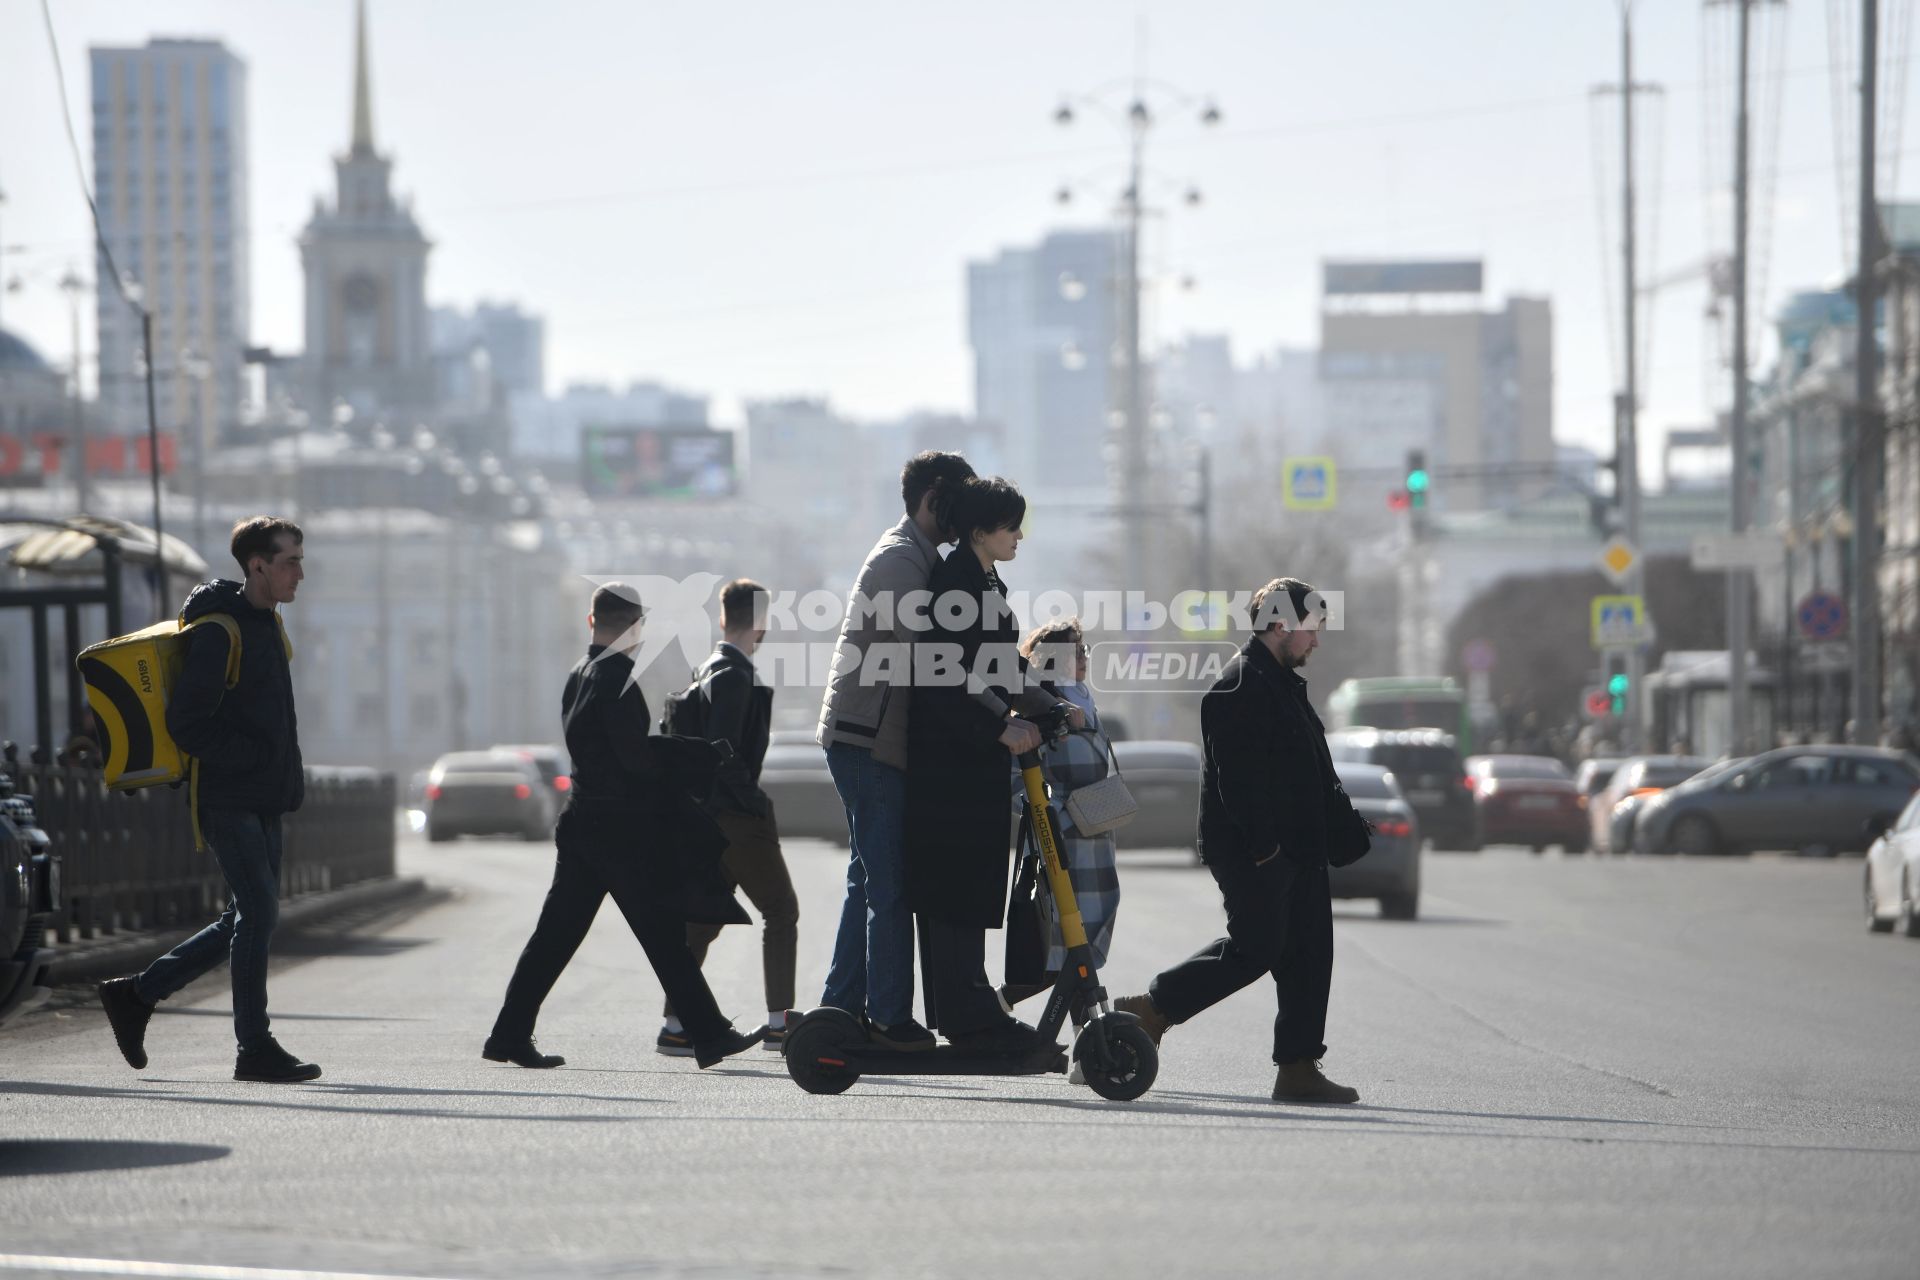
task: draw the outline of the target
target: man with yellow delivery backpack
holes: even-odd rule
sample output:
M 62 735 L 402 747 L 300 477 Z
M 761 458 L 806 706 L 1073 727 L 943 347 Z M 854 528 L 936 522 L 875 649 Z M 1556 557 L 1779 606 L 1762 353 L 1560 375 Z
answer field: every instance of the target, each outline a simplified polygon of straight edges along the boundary
M 278 912 L 282 815 L 298 809 L 305 794 L 287 642 L 276 608 L 293 600 L 303 576 L 303 533 L 290 521 L 259 515 L 235 525 L 230 546 L 244 581 L 217 580 L 194 587 L 178 621 L 185 656 L 165 700 L 164 733 L 190 761 L 188 784 L 196 835 L 215 855 L 231 893 L 225 913 L 139 974 L 106 981 L 99 992 L 120 1049 L 135 1070 L 147 1066 L 143 1036 L 154 1006 L 230 957 L 237 1053 L 235 1080 L 289 1082 L 317 1079 L 322 1069 L 283 1050 L 269 1032 L 266 984 L 268 951 Z M 109 742 L 109 785 L 128 757 L 124 743 Z M 104 698 L 94 675 L 87 675 L 90 693 L 98 712 Z M 127 774 L 116 785 L 137 786 L 141 781 Z M 158 738 L 143 717 L 138 729 Z

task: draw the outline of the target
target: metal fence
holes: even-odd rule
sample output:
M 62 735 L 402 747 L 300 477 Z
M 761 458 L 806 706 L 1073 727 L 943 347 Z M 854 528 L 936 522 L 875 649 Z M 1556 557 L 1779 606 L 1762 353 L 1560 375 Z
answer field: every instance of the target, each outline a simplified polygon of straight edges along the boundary
M 160 787 L 119 794 L 107 792 L 99 770 L 50 766 L 18 767 L 15 786 L 34 798 L 38 819 L 62 860 L 61 907 L 49 925 L 56 941 L 65 942 L 128 931 L 184 928 L 205 922 L 224 910 L 228 894 L 213 855 L 195 851 L 183 790 Z M 397 796 L 393 776 L 368 769 L 308 768 L 304 806 L 284 819 L 281 898 L 285 899 L 394 874 Z

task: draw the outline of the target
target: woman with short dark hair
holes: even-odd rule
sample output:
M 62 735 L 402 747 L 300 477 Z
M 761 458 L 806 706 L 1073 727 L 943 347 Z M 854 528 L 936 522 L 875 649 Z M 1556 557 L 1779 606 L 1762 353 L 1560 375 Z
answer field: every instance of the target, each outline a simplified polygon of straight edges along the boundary
M 1037 731 L 1011 716 L 1043 712 L 1057 703 L 1055 694 L 1029 675 L 998 566 L 1016 557 L 1026 501 L 1007 480 L 969 479 L 951 490 L 949 527 L 957 534 L 957 547 L 932 573 L 926 626 L 915 637 L 915 681 L 909 731 L 906 839 L 908 896 L 919 922 L 927 980 L 928 1022 L 965 1051 L 1024 1054 L 1047 1047 L 1034 1030 L 1008 1016 L 984 971 L 985 931 L 1002 925 L 1010 864 L 1008 758 L 1040 745 Z

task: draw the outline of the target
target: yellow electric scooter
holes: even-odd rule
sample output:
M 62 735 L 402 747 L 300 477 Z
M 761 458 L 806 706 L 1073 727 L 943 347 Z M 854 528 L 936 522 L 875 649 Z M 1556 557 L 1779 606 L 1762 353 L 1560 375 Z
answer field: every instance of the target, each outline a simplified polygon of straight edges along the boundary
M 1099 978 L 1066 867 L 1061 860 L 1050 816 L 1038 749 L 1018 757 L 1024 786 L 1027 830 L 1043 864 L 1047 885 L 1060 921 L 1065 960 L 1036 1029 L 1051 1045 L 1071 1016 L 1082 1026 L 1071 1051 L 1090 1087 L 1103 1098 L 1120 1101 L 1136 1099 L 1149 1089 L 1157 1076 L 1158 1050 L 1135 1016 L 1113 1010 Z M 945 1044 L 926 1052 L 904 1052 L 872 1046 L 862 1018 L 847 1010 L 825 1007 L 810 1011 L 789 1031 L 784 1050 L 789 1075 L 804 1089 L 815 1094 L 839 1094 L 865 1075 L 1025 1075 L 1064 1071 L 1063 1056 L 1053 1048 L 1026 1056 L 968 1053 Z M 1057 740 L 1069 731 L 1064 707 L 1034 719 L 1045 741 Z

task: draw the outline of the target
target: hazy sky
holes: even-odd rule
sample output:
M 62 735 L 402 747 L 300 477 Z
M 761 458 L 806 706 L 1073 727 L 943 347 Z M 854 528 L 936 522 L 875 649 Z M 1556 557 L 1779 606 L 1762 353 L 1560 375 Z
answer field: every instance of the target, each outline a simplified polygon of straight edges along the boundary
M 1591 86 L 1620 74 L 1615 0 L 1352 0 L 1348 3 L 816 3 L 671 5 L 620 0 L 371 0 L 376 137 L 434 244 L 428 288 L 436 303 L 514 299 L 549 318 L 549 380 L 656 378 L 721 398 L 823 393 L 856 415 L 971 406 L 963 264 L 1062 224 L 1100 222 L 1124 155 L 1119 131 L 1087 115 L 1070 131 L 1050 122 L 1059 95 L 1130 75 L 1141 18 L 1151 74 L 1218 101 L 1226 122 L 1206 133 L 1188 112 L 1170 114 L 1149 145 L 1153 171 L 1207 193 L 1202 209 L 1175 208 L 1155 242 L 1161 270 L 1195 277 L 1192 291 L 1157 290 L 1152 336 L 1227 331 L 1242 359 L 1274 346 L 1315 344 L 1319 260 L 1328 256 L 1483 255 L 1491 293 L 1547 294 L 1555 303 L 1558 435 L 1596 446 L 1608 438 L 1613 372 L 1601 253 Z M 249 63 L 255 340 L 286 350 L 301 345 L 297 234 L 349 133 L 352 0 L 142 3 L 54 0 L 55 17 L 82 146 L 89 140 L 87 46 L 166 35 L 217 36 Z M 25 286 L 5 299 L 4 321 L 62 362 L 70 344 L 58 279 L 70 262 L 91 268 L 37 0 L 0 0 L 0 239 Z M 1826 6 L 1798 0 L 1786 8 L 1785 74 L 1758 91 L 1781 102 L 1777 184 L 1765 235 L 1767 311 L 1790 289 L 1835 283 L 1845 269 Z M 1711 185 L 1730 172 L 1729 91 L 1703 82 L 1709 31 L 1730 29 L 1731 12 L 1689 0 L 1641 0 L 1636 73 L 1664 86 L 1655 275 L 1697 263 L 1705 253 Z M 1704 288 L 1696 281 L 1658 294 L 1643 432 L 1707 421 L 1727 382 L 1704 343 Z M 1072 211 L 1052 203 L 1062 179 L 1093 180 Z M 1607 107 L 1606 172 L 1613 174 L 1618 117 Z

